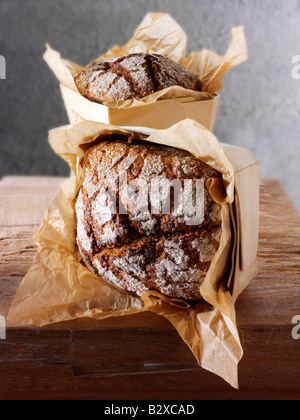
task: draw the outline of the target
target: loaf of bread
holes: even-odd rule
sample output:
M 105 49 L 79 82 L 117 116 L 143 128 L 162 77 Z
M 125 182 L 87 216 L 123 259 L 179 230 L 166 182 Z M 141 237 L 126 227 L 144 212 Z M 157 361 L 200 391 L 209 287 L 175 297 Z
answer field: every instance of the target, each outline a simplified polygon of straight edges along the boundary
M 155 54 L 134 53 L 123 57 L 93 62 L 75 77 L 75 83 L 81 95 L 92 101 L 100 103 L 107 101 L 124 101 L 128 99 L 140 99 L 160 90 L 174 86 L 180 86 L 184 88 L 197 91 L 201 91 L 202 85 L 199 77 L 178 63 L 166 57 Z
M 83 163 L 83 182 L 76 201 L 77 229 L 77 243 L 84 262 L 90 270 L 121 289 L 141 295 L 145 291 L 151 289 L 157 290 L 167 296 L 192 301 L 201 300 L 200 287 L 219 247 L 221 235 L 221 206 L 212 199 L 206 187 L 206 182 L 209 178 L 220 177 L 220 173 L 185 151 L 166 146 L 143 142 L 129 143 L 118 139 L 101 142 L 87 151 Z M 203 180 L 203 213 L 198 225 L 188 224 L 186 214 L 177 210 L 183 203 L 175 199 L 174 189 L 169 188 L 167 196 L 160 195 L 161 203 L 170 200 L 170 212 L 163 212 L 163 208 L 156 205 L 158 190 L 154 191 L 153 180 L 159 179 L 171 181 L 178 180 L 182 183 L 186 180 Z M 141 190 L 149 186 L 148 193 L 142 195 Z M 188 194 L 196 191 L 194 186 Z M 132 199 L 135 194 L 139 199 Z M 130 185 L 130 190 L 125 185 Z

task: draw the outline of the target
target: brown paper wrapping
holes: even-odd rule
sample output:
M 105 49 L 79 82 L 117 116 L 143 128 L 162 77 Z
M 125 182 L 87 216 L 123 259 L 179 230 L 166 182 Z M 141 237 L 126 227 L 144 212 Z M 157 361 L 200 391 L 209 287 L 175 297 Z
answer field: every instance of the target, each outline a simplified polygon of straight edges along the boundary
M 34 238 L 38 248 L 34 262 L 18 289 L 8 315 L 10 321 L 38 326 L 85 317 L 100 319 L 137 313 L 149 310 L 159 314 L 169 320 L 192 351 L 200 366 L 220 376 L 234 387 L 238 388 L 238 364 L 243 354 L 236 323 L 235 300 L 255 275 L 257 271 L 256 256 L 258 229 L 258 184 L 259 174 L 257 162 L 246 149 L 221 145 L 212 133 L 193 120 L 185 120 L 166 130 L 148 131 L 142 128 L 133 130 L 88 121 L 52 130 L 48 137 L 53 148 L 71 167 L 71 176 L 62 185 L 59 193 L 49 208 L 41 226 Z M 157 292 L 145 292 L 141 298 L 114 287 L 89 271 L 82 262 L 76 243 L 76 226 L 75 201 L 82 182 L 82 169 L 81 164 L 85 151 L 96 141 L 109 137 L 113 133 L 129 139 L 138 138 L 187 150 L 222 173 L 222 181 L 209 186 L 211 195 L 222 205 L 222 233 L 221 244 L 201 287 L 201 292 L 204 300 L 190 307 L 183 301 L 167 298 Z M 237 213 L 246 209 L 246 218 Z M 247 227 L 247 223 L 251 223 L 251 228 Z
M 142 126 L 160 129 L 168 128 L 177 122 L 188 118 L 193 119 L 212 131 L 213 129 L 219 101 L 219 93 L 222 88 L 222 80 L 225 73 L 240 64 L 247 59 L 247 47 L 243 27 L 236 27 L 232 29 L 232 39 L 225 56 L 208 50 L 192 53 L 186 57 L 187 37 L 184 31 L 168 14 L 158 13 L 149 13 L 144 19 L 134 33 L 133 38 L 122 47 L 117 45 L 98 59 L 117 57 L 137 52 L 161 54 L 179 62 L 199 76 L 203 83 L 203 92 L 197 92 L 175 86 L 155 93 L 140 100 L 133 100 L 110 102 L 99 104 L 88 100 L 79 94 L 73 78 L 84 68 L 67 60 L 61 58 L 60 54 L 47 46 L 44 58 L 61 84 L 61 91 L 69 118 L 71 124 L 84 120 L 107 123 L 115 125 Z

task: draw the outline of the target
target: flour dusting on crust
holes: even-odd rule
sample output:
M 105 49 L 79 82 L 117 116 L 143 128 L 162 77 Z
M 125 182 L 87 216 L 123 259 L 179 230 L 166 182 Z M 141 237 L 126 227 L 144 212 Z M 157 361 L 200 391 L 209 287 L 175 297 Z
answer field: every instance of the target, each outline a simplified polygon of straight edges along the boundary
M 123 140 L 102 141 L 87 151 L 83 164 L 84 179 L 76 203 L 77 227 L 77 242 L 84 261 L 89 269 L 118 287 L 140 295 L 146 290 L 155 289 L 168 296 L 192 301 L 201 300 L 200 288 L 220 244 L 221 234 L 221 206 L 214 202 L 206 188 L 206 181 L 210 178 L 222 175 L 187 152 L 175 148 L 142 142 L 134 142 L 130 144 Z M 170 189 L 162 192 L 152 184 L 158 178 L 172 182 L 178 179 L 184 187 L 184 181 L 190 180 L 194 181 L 203 180 L 204 190 L 200 202 L 203 207 L 203 216 L 200 224 L 190 225 L 186 223 L 186 218 L 178 211 L 184 208 L 184 201 L 175 204 L 175 190 Z M 159 201 L 163 204 L 170 199 L 170 211 L 164 215 L 163 206 L 159 207 Z M 192 197 L 196 191 L 195 186 L 186 191 Z M 156 213 L 151 211 L 152 207 L 156 207 Z M 183 193 L 180 198 L 184 200 Z
M 92 101 L 100 103 L 107 101 L 124 101 L 128 99 L 140 99 L 160 90 L 174 86 L 180 86 L 184 88 L 197 91 L 201 91 L 202 85 L 197 75 L 178 63 L 166 57 L 155 54 L 134 53 L 123 57 L 106 60 L 95 61 L 85 68 L 75 79 L 75 83 L 81 95 Z

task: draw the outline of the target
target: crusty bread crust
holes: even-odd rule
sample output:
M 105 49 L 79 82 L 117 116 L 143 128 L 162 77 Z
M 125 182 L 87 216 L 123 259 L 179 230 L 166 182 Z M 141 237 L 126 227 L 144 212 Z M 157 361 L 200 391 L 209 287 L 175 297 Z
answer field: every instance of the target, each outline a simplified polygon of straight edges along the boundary
M 178 63 L 166 57 L 154 54 L 147 54 L 137 53 L 122 57 L 99 61 L 95 61 L 76 76 L 75 83 L 81 95 L 92 101 L 100 103 L 107 101 L 124 101 L 128 99 L 140 99 L 158 91 L 174 86 L 178 86 L 197 91 L 201 91 L 202 85 L 199 77 Z
M 190 226 L 176 210 L 174 199 L 170 195 L 171 203 L 169 215 L 159 211 L 153 215 L 149 210 L 157 197 L 151 195 L 143 212 L 125 200 L 124 189 L 119 180 L 120 173 L 126 173 L 126 182 L 135 187 L 141 179 L 149 184 L 153 178 L 159 176 L 169 180 L 204 179 L 205 183 L 210 177 L 221 177 L 220 173 L 216 171 L 185 151 L 165 146 L 147 143 L 138 143 L 128 144 L 125 140 L 103 141 L 87 151 L 83 164 L 84 178 L 76 203 L 77 227 L 77 242 L 84 261 L 89 269 L 109 282 L 120 288 L 141 295 L 146 289 L 155 289 L 168 296 L 194 301 L 201 299 L 200 286 L 219 247 L 221 235 L 221 206 L 215 203 L 204 187 L 204 218 L 199 226 Z M 127 210 L 120 212 L 120 202 Z

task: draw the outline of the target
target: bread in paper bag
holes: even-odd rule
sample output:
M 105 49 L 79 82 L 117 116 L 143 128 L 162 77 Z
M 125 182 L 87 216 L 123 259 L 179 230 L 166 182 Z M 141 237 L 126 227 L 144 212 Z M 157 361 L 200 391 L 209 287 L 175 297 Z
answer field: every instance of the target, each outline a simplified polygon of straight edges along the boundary
M 222 88 L 222 81 L 224 74 L 247 59 L 247 47 L 243 27 L 236 27 L 232 29 L 232 39 L 227 51 L 224 55 L 207 50 L 192 53 L 186 57 L 187 37 L 184 31 L 168 14 L 158 13 L 149 13 L 143 20 L 136 30 L 132 38 L 122 47 L 117 45 L 94 61 L 109 60 L 132 54 L 158 54 L 174 61 L 199 78 L 202 84 L 201 91 L 174 85 L 147 95 L 139 99 L 117 100 L 106 100 L 102 104 L 94 102 L 79 94 L 75 81 L 84 70 L 90 66 L 82 67 L 62 58 L 58 52 L 47 46 L 44 58 L 60 82 L 62 95 L 65 103 L 70 122 L 75 123 L 81 120 L 100 122 L 122 126 L 141 126 L 159 129 L 165 129 L 186 118 L 194 119 L 212 131 L 213 129 L 219 101 L 219 93 Z M 98 76 L 96 70 L 94 77 Z M 108 76 L 112 76 L 111 72 Z
M 251 168 L 252 180 L 247 177 L 247 187 L 252 184 L 247 201 L 249 221 L 253 222 L 253 231 L 257 232 L 257 181 L 255 160 L 238 148 L 229 151 L 227 156 L 223 148 L 213 134 L 195 121 L 185 120 L 165 130 L 156 130 L 149 134 L 135 130 L 86 121 L 77 124 L 52 130 L 49 137 L 52 147 L 71 167 L 71 176 L 62 185 L 59 193 L 49 208 L 41 226 L 34 239 L 38 246 L 35 260 L 18 289 L 8 315 L 10 321 L 41 326 L 53 323 L 87 317 L 100 320 L 108 317 L 128 315 L 149 310 L 159 314 L 169 320 L 189 347 L 200 365 L 204 368 L 222 377 L 234 387 L 238 387 L 238 365 L 243 353 L 236 324 L 235 301 L 238 294 L 250 281 L 256 273 L 255 249 L 258 240 L 252 232 L 250 240 L 247 236 L 249 230 L 239 231 L 244 225 L 235 219 L 235 196 L 242 202 L 236 209 L 243 208 L 243 177 L 238 176 L 246 168 Z M 221 221 L 222 231 L 219 248 L 200 287 L 201 295 L 203 299 L 193 303 L 180 299 L 169 297 L 155 290 L 147 290 L 140 296 L 121 289 L 109 283 L 88 269 L 81 257 L 76 241 L 77 225 L 75 205 L 83 180 L 83 160 L 88 150 L 99 142 L 120 139 L 131 142 L 136 139 L 185 150 L 221 174 L 221 178 L 207 183 L 209 194 L 221 207 Z M 236 252 L 247 252 L 247 245 L 253 258 L 249 267 L 250 258 L 243 258 L 243 266 L 239 265 L 242 256 Z M 242 279 L 242 287 L 238 285 L 240 275 Z M 232 154 L 234 163 L 229 162 Z

